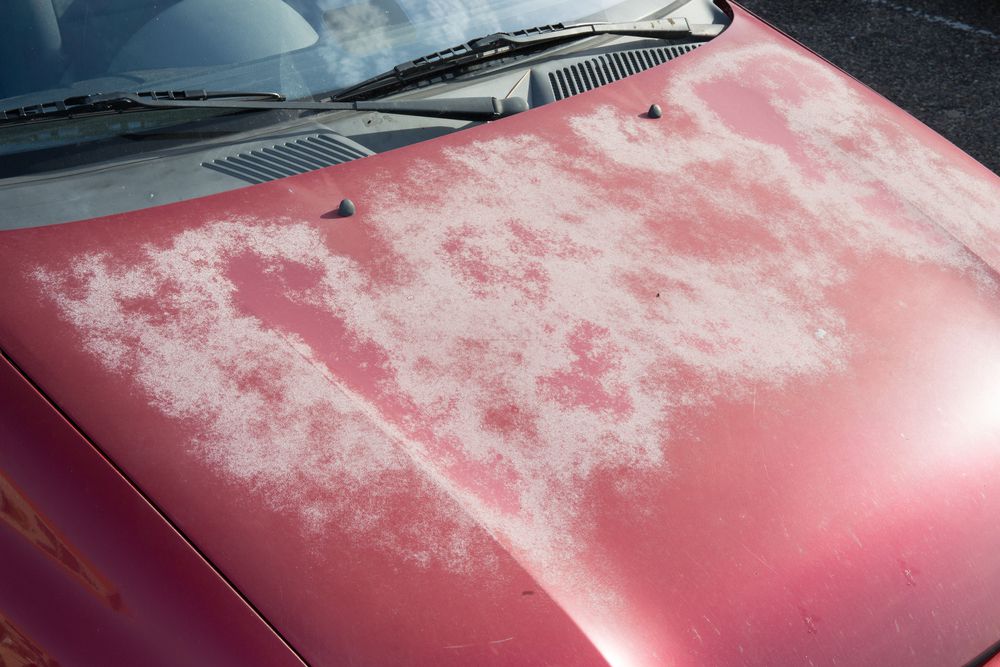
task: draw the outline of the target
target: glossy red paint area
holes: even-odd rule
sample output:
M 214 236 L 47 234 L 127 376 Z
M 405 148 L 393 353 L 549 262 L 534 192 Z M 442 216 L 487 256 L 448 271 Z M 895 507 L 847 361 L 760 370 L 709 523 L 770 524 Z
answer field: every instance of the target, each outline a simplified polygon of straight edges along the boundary
M 1000 518 L 1000 284 L 1000 186 L 994 176 L 898 109 L 739 11 L 724 35 L 663 67 L 510 119 L 333 168 L 213 197 L 99 220 L 3 234 L 0 343 L 236 584 L 314 664 L 370 663 L 723 664 L 959 664 L 1000 638 Z M 344 196 L 359 204 L 353 218 L 330 214 Z M 662 120 L 643 117 L 651 101 L 664 106 Z
M 101 456 L 42 398 L 5 359 L 0 361 L 0 547 L 4 577 L 0 577 L 0 665 L 108 665 L 247 664 L 302 665 L 301 661 L 211 568 Z

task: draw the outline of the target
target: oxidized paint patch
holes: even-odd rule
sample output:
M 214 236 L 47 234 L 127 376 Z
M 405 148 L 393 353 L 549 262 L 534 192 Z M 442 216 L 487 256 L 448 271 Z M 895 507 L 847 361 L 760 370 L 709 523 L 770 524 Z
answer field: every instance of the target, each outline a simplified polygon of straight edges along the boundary
M 569 120 L 574 136 L 560 139 L 541 131 L 442 148 L 435 160 L 390 166 L 363 197 L 365 214 L 343 221 L 238 219 L 207 221 L 124 261 L 112 252 L 80 255 L 71 267 L 40 266 L 35 275 L 107 369 L 132 378 L 164 414 L 202 426 L 192 446 L 213 466 L 268 497 L 275 510 L 297 510 L 307 532 L 337 523 L 363 542 L 377 539 L 398 556 L 463 570 L 477 549 L 473 528 L 480 525 L 537 573 L 591 593 L 601 588 L 574 559 L 594 547 L 583 503 L 596 470 L 669 470 L 670 442 L 678 410 L 747 395 L 753 385 L 777 388 L 795 380 L 819 381 L 847 365 L 854 340 L 829 292 L 852 278 L 846 259 L 891 257 L 973 273 L 991 290 L 991 274 L 965 247 L 936 228 L 995 252 L 990 226 L 998 218 L 990 187 L 935 159 L 880 117 L 837 75 L 784 49 L 754 46 L 678 69 L 664 93 L 667 113 L 656 123 L 604 105 Z M 410 487 L 415 474 L 423 482 L 421 500 L 453 521 L 412 524 L 408 535 L 392 535 L 383 509 L 392 496 Z M 756 117 L 744 118 L 721 97 L 734 80 L 755 91 Z M 357 235 L 348 252 L 342 234 Z M 634 178 L 606 177 L 625 169 Z M 376 499 L 359 509 L 356 497 Z

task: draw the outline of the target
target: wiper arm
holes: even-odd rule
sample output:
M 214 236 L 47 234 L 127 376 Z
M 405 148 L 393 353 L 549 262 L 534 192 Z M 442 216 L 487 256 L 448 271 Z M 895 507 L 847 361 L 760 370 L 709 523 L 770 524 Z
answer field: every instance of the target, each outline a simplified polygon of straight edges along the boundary
M 667 18 L 634 22 L 618 23 L 553 24 L 509 32 L 496 33 L 472 40 L 464 44 L 437 52 L 397 65 L 391 70 L 336 92 L 331 99 L 340 100 L 373 96 L 421 80 L 481 62 L 505 56 L 509 54 L 601 35 L 611 35 L 695 41 L 709 40 L 721 33 L 725 26 L 716 24 L 690 24 L 685 18 Z
M 111 112 L 130 112 L 143 110 L 204 108 L 208 109 L 263 110 L 283 109 L 325 111 L 375 111 L 385 113 L 464 120 L 492 120 L 528 110 L 527 102 L 523 98 L 515 97 L 503 99 L 484 97 L 344 102 L 286 100 L 281 94 L 270 92 L 230 92 L 194 90 L 190 91 L 178 91 L 94 94 L 0 111 L 0 125 L 25 124 L 47 119 L 66 118 Z

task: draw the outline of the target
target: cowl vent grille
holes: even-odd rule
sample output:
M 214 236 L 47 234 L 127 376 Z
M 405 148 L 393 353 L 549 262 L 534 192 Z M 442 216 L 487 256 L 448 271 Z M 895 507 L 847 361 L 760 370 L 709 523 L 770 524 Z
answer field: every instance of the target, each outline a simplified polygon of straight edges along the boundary
M 282 143 L 258 147 L 235 155 L 204 162 L 202 166 L 254 184 L 304 173 L 365 157 L 372 154 L 361 146 L 335 135 L 317 134 Z
M 607 84 L 646 70 L 678 57 L 693 50 L 699 44 L 684 44 L 613 52 L 577 62 L 548 74 L 556 100 L 560 100 Z

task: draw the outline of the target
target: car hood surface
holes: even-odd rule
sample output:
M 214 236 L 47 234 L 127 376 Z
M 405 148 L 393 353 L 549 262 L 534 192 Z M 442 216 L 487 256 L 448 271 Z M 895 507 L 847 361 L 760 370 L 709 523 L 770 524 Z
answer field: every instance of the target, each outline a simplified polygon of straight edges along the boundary
M 911 117 L 739 10 L 731 28 L 716 40 L 662 67 L 519 116 L 348 164 L 215 196 L 101 219 L 1 234 L 0 344 L 313 664 L 959 664 L 1000 638 L 1000 250 L 999 180 Z M 345 196 L 358 204 L 352 218 L 333 212 Z M 662 119 L 644 116 L 651 102 L 663 106 Z

